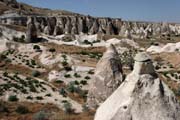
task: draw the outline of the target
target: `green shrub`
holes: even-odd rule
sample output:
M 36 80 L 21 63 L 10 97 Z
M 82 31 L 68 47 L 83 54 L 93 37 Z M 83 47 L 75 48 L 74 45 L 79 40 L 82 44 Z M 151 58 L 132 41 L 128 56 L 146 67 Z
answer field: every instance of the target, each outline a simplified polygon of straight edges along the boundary
M 89 73 L 87 74 L 93 74 L 95 73 L 91 70 L 87 72 Z
M 64 77 L 67 78 L 71 78 L 71 75 L 69 74 L 65 74 Z
M 87 80 L 91 79 L 89 76 L 85 76 L 86 81 Z
M 49 94 L 51 93 L 47 94 L 44 96 L 50 97 L 53 95 Z
M 15 111 L 20 114 L 25 114 L 29 113 L 29 111 L 27 107 L 23 106 L 22 107 L 21 105 L 17 107 Z
M 63 97 L 66 97 L 67 94 L 64 88 L 61 88 L 59 92 Z
M 79 84 L 86 85 L 87 85 L 87 81 L 83 80 L 79 82 L 81 83 Z
M 38 50 L 40 50 L 40 46 L 39 45 L 35 45 L 34 44 L 33 49 Z
M 176 90 L 175 94 L 178 96 L 180 96 L 180 87 Z
M 43 100 L 43 97 L 39 96 L 37 96 L 36 99 L 39 100 Z
M 8 77 L 8 73 L 6 72 L 4 72 L 3 75 L 4 77 Z
M 19 100 L 16 95 L 11 95 L 10 97 L 9 95 L 8 101 L 14 102 Z
M 84 51 L 81 51 L 80 54 L 84 55 L 88 55 L 88 52 Z
M 76 80 L 74 81 L 75 85 L 79 85 L 79 81 Z
M 40 111 L 36 113 L 33 115 L 33 120 L 48 120 L 49 118 L 49 114 L 47 114 L 47 113 L 43 111 Z
M 62 80 L 58 80 L 56 81 L 54 82 L 60 84 L 64 83 Z
M 82 76 L 77 73 L 74 73 L 74 77 L 79 78 Z
M 40 76 L 41 73 L 38 71 L 32 71 L 32 75 L 33 77 L 37 77 Z
M 57 51 L 56 50 L 55 48 L 51 48 L 50 47 L 49 52 L 53 53 Z
M 83 108 L 83 112 L 88 112 L 89 110 L 88 106 L 85 104 L 81 107 Z
M 64 107 L 65 113 L 70 114 L 74 112 L 74 110 L 72 108 L 72 104 L 68 102 L 66 102 L 65 104 L 64 102 Z
M 7 59 L 7 56 L 3 54 L 0 54 L 0 60 L 4 60 Z
M 25 36 L 23 34 L 20 38 L 18 37 L 13 36 L 13 41 L 18 42 L 25 42 Z
M 37 65 L 36 64 L 35 60 L 31 60 L 31 64 L 33 65 Z
M 0 102 L 0 113 L 5 112 L 9 112 L 9 111 L 5 103 L 1 101 Z
M 68 66 L 67 66 L 63 68 L 67 71 L 72 71 L 72 68 Z
M 33 100 L 33 97 L 31 96 L 27 96 L 26 99 L 31 100 Z
M 76 87 L 74 82 L 70 82 L 67 86 L 67 88 L 66 88 L 69 92 L 74 93 L 76 91 Z
M 62 61 L 64 62 L 61 62 L 63 66 L 67 66 L 68 64 L 68 62 L 66 61 Z
M 89 44 L 93 44 L 87 40 L 83 40 L 85 41 L 83 43 L 88 45 Z
M 63 57 L 64 60 L 67 60 L 67 56 L 63 54 L 63 55 L 60 56 Z
M 30 87 L 30 91 L 36 93 L 34 92 L 38 92 L 37 91 L 34 85 L 32 84 L 30 84 L 29 89 Z

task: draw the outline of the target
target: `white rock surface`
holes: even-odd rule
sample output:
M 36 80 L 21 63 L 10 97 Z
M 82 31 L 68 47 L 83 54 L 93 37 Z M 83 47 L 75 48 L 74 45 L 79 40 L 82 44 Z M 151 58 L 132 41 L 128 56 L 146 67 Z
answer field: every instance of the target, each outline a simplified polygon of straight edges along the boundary
M 155 53 L 168 52 L 175 52 L 180 51 L 180 42 L 176 42 L 178 43 L 169 43 L 163 46 L 151 46 L 145 51 Z
M 164 82 L 159 79 L 153 69 L 153 66 L 150 60 L 144 59 L 145 60 L 141 62 L 137 61 L 135 62 L 135 66 L 133 72 L 128 75 L 126 79 L 114 93 L 99 107 L 96 113 L 95 118 L 94 120 L 179 120 L 180 118 L 180 106 L 176 99 L 174 94 L 167 86 Z
M 100 104 L 106 100 L 106 98 L 110 96 L 117 88 L 123 81 L 123 73 L 122 68 L 121 61 L 115 48 L 113 45 L 110 45 L 110 46 L 98 63 L 96 67 L 94 78 L 90 86 L 90 89 L 88 95 L 87 103 L 89 108 L 95 108 Z

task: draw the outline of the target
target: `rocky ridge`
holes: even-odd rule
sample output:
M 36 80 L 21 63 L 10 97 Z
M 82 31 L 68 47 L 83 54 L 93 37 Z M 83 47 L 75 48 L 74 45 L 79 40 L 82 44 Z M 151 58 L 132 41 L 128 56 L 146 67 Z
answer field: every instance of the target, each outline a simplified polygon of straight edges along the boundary
M 49 35 L 73 34 L 98 34 L 115 35 L 119 35 L 123 37 L 130 38 L 139 38 L 143 39 L 146 38 L 150 38 L 153 36 L 167 35 L 171 34 L 178 35 L 180 34 L 180 24 L 163 23 L 141 22 L 124 21 L 118 18 L 93 17 L 88 15 L 82 15 L 74 13 L 67 12 L 57 11 L 46 9 L 35 8 L 19 3 L 14 0 L 10 2 L 8 2 L 7 6 L 12 5 L 16 5 L 16 7 L 14 7 L 10 10 L 7 10 L 3 12 L 3 13 L 0 17 L 0 23 L 2 24 L 15 25 L 23 26 L 27 26 L 28 16 L 29 16 L 33 17 L 36 28 L 40 33 L 43 33 Z M 27 12 L 29 11 L 25 9 L 30 9 L 31 7 L 32 11 L 33 12 Z M 8 1 L 1 0 L 2 3 L 6 3 Z

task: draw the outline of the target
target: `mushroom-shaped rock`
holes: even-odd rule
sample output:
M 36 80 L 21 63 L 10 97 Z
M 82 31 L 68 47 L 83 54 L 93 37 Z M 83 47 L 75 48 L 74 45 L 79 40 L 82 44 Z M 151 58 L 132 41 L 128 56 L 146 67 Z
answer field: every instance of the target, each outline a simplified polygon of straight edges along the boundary
M 134 70 L 128 75 L 126 79 L 112 95 L 99 107 L 97 111 L 95 116 L 95 120 L 180 120 L 180 106 L 176 99 L 174 94 L 163 81 L 160 80 L 154 70 L 150 57 L 145 53 L 140 53 L 136 55 L 135 60 Z
M 87 103 L 89 108 L 93 109 L 97 107 L 100 104 L 106 100 L 119 86 L 123 81 L 123 73 L 122 68 L 121 61 L 115 48 L 113 45 L 110 45 L 106 52 L 104 54 L 100 61 L 98 63 L 95 72 L 94 79 L 91 84 L 90 86 L 90 90 L 88 94 L 88 96 Z

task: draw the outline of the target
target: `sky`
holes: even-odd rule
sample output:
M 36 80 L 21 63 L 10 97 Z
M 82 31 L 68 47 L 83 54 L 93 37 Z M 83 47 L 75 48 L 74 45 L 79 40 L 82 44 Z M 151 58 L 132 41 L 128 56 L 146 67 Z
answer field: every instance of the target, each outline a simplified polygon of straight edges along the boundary
M 54 9 L 66 10 L 82 14 L 94 16 L 104 17 L 108 17 L 121 18 L 124 20 L 142 21 L 169 22 L 176 22 L 180 23 L 180 0 L 18 0 L 16 1 L 27 3 L 37 7 L 40 7 Z

